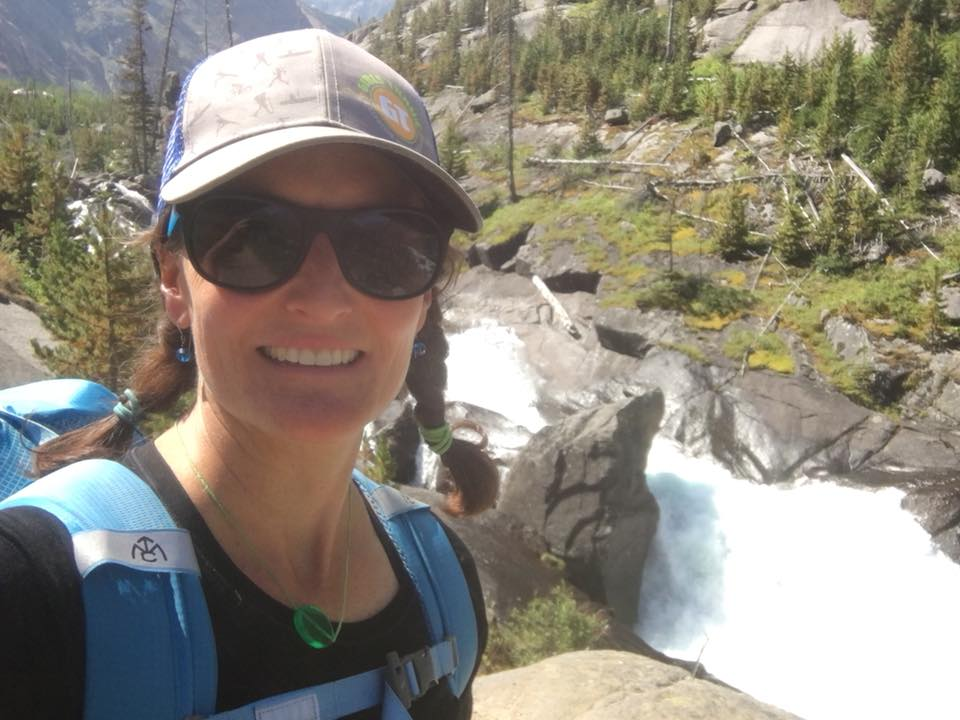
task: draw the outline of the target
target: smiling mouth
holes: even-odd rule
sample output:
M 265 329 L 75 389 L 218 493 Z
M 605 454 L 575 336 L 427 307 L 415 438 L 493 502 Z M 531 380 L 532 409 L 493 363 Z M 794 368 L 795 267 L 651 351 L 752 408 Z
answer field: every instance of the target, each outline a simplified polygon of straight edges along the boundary
M 314 350 L 299 348 L 263 347 L 259 350 L 269 358 L 280 362 L 308 366 L 332 367 L 352 364 L 361 354 L 358 350 Z

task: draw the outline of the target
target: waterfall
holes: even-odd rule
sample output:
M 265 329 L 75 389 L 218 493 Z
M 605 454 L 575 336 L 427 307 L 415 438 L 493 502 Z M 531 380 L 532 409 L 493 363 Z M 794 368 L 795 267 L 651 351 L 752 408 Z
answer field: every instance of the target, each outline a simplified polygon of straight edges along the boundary
M 928 534 L 900 504 L 903 492 L 890 488 L 872 492 L 818 479 L 765 487 L 732 477 L 723 467 L 705 458 L 689 458 L 670 442 L 657 439 L 648 458 L 648 482 L 661 507 L 661 521 L 643 577 L 638 635 L 671 656 L 702 660 L 711 673 L 750 694 L 811 720 L 955 718 L 955 649 L 960 643 L 960 567 L 933 547 Z
M 960 647 L 960 567 L 933 548 L 928 535 L 900 504 L 900 490 L 864 491 L 821 479 L 765 486 L 732 477 L 722 466 L 706 458 L 690 458 L 668 440 L 656 439 L 648 459 L 647 480 L 661 507 L 661 521 L 644 573 L 636 634 L 669 655 L 701 661 L 712 674 L 757 698 L 812 720 L 893 719 L 929 720 L 958 716 L 953 693 L 955 648 Z M 490 322 L 450 336 L 448 399 L 465 401 L 494 410 L 534 432 L 545 422 L 536 409 L 537 382 L 522 362 L 522 343 L 513 331 Z

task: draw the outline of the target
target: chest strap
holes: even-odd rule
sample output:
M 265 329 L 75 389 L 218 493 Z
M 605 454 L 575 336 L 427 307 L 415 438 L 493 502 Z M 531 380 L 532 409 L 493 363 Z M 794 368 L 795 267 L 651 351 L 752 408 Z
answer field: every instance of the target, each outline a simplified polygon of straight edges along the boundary
M 457 664 L 456 642 L 452 638 L 401 658 L 395 653 L 389 653 L 386 667 L 369 671 L 321 685 L 290 692 L 255 702 L 240 708 L 210 716 L 206 720 L 335 720 L 382 704 L 381 720 L 410 720 L 408 709 L 411 703 L 455 671 Z

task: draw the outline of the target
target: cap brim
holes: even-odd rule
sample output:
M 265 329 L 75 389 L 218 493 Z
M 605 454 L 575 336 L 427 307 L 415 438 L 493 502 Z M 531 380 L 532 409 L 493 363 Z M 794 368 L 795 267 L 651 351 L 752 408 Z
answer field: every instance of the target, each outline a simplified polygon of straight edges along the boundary
M 410 171 L 429 199 L 452 226 L 471 232 L 479 231 L 483 220 L 475 204 L 457 181 L 442 168 L 420 154 L 397 143 L 339 127 L 312 125 L 282 128 L 243 138 L 215 150 L 178 169 L 161 188 L 160 197 L 167 204 L 182 203 L 212 190 L 233 178 L 269 159 L 299 148 L 327 144 L 354 144 L 378 148 L 401 162 L 404 168 Z

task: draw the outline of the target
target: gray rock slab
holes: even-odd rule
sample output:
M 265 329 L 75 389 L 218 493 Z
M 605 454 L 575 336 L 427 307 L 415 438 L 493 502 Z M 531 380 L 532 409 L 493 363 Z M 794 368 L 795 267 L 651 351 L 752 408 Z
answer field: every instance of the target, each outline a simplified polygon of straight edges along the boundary
M 549 658 L 533 665 L 477 678 L 473 686 L 474 703 L 473 714 L 475 720 L 663 720 L 800 720 L 793 715 L 732 689 L 692 677 L 688 671 L 638 655 L 606 650 L 574 652 Z
M 739 39 L 755 16 L 756 12 L 738 12 L 716 17 L 707 21 L 702 28 L 703 45 L 705 50 L 719 50 L 728 47 Z
M 748 36 L 732 55 L 732 62 L 745 63 L 754 61 L 770 63 L 777 62 L 788 52 L 796 59 L 811 60 L 824 45 L 830 43 L 835 36 L 851 33 L 855 40 L 857 52 L 866 53 L 871 49 L 870 26 L 867 20 L 853 19 L 844 15 L 835 0 L 804 0 L 783 4 L 760 19 Z
M 719 17 L 727 16 L 740 11 L 746 4 L 746 0 L 722 0 L 724 1 L 717 4 L 714 9 L 714 14 Z
M 47 346 L 55 344 L 55 340 L 43 326 L 38 316 L 28 310 L 11 302 L 0 304 L 0 388 L 48 378 L 52 375 L 35 355 L 30 341 L 36 339 L 43 345 Z

